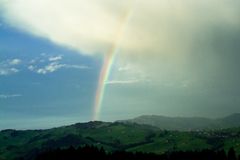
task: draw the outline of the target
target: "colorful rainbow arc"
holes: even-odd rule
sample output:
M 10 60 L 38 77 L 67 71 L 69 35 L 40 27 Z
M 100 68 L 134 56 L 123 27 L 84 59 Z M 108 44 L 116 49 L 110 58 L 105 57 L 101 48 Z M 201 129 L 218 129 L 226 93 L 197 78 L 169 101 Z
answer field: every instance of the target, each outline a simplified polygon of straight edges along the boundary
M 133 9 L 132 8 L 128 9 L 122 17 L 121 20 L 121 24 L 118 29 L 117 32 L 114 42 L 107 53 L 105 55 L 99 78 L 95 98 L 94 105 L 93 116 L 92 120 L 94 120 L 94 121 L 99 119 L 99 116 L 103 99 L 105 90 L 105 85 L 108 80 L 112 65 L 119 46 L 126 27 L 130 19 L 131 14 Z

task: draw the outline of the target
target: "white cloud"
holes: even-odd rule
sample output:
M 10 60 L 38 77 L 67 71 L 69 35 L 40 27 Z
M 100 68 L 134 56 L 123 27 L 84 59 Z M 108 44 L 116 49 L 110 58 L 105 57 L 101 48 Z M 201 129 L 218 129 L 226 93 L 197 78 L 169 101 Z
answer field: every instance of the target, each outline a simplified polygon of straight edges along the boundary
M 9 60 L 9 65 L 17 65 L 21 63 L 22 61 L 19 59 L 11 59 L 13 60 Z
M 0 5 L 3 12 L 3 16 L 8 23 L 18 28 L 36 35 L 47 38 L 56 43 L 60 44 L 91 54 L 98 52 L 105 52 L 108 45 L 112 43 L 118 27 L 121 22 L 121 17 L 124 13 L 129 3 L 125 0 L 122 2 L 112 2 L 108 0 L 97 1 L 95 0 L 90 1 L 78 0 L 64 0 L 60 2 L 56 0 L 17 0 L 6 1 Z M 39 18 L 32 18 L 37 17 Z
M 39 74 L 46 74 L 51 73 L 63 68 L 70 69 L 89 69 L 90 67 L 83 65 L 74 65 L 66 64 L 62 64 L 56 61 L 55 61 L 53 62 L 52 62 L 41 68 L 36 67 L 38 66 L 29 65 L 28 68 L 31 71 L 35 72 Z
M 135 79 L 133 80 L 111 80 L 104 83 L 107 84 L 114 85 L 117 84 L 121 84 L 119 85 L 126 84 L 131 84 L 140 82 L 140 80 Z
M 175 54 L 176 51 L 183 52 L 188 48 L 189 43 L 195 33 L 200 33 L 209 27 L 213 27 L 217 24 L 222 25 L 239 26 L 239 19 L 238 8 L 233 6 L 240 5 L 237 0 L 231 2 L 215 0 L 208 1 L 170 0 L 147 0 L 138 0 L 133 3 L 133 1 L 127 0 L 116 1 L 108 0 L 63 0 L 60 2 L 57 0 L 12 0 L 10 1 L 3 1 L 0 6 L 3 12 L 3 16 L 6 21 L 13 26 L 35 35 L 47 38 L 56 43 L 81 51 L 81 53 L 87 53 L 91 54 L 98 53 L 105 53 L 115 40 L 116 35 L 123 21 L 123 16 L 130 10 L 132 14 L 131 19 L 127 23 L 126 31 L 121 45 L 123 53 L 130 54 L 136 53 L 139 54 Z
M 53 62 L 49 64 L 42 68 L 37 69 L 36 72 L 40 74 L 44 74 L 51 73 L 56 71 L 64 66 L 64 64 L 60 64 L 57 62 Z
M 22 61 L 19 59 L 9 59 L 11 60 L 7 60 L 0 62 L 0 76 L 5 76 L 14 74 L 19 72 L 19 69 L 18 69 L 12 66 L 14 66 L 20 64 Z
M 21 97 L 23 95 L 17 94 L 0 94 L 0 99 L 6 99 L 10 98 Z
M 37 60 L 35 59 L 33 59 L 28 62 L 31 64 L 35 64 Z
M 35 66 L 31 65 L 29 65 L 28 68 L 31 72 L 32 71 L 35 69 Z
M 8 59 L 4 61 L 0 62 L 0 66 L 6 66 L 4 67 L 11 66 L 18 65 L 23 61 L 20 59 L 16 58 L 14 59 Z
M 58 61 L 62 59 L 62 56 L 54 56 L 56 57 L 51 57 L 47 60 L 52 61 Z
M 18 69 L 14 68 L 0 68 L 0 76 L 4 76 L 9 75 L 16 73 L 20 72 L 19 71 Z
M 39 54 L 43 57 L 47 56 L 47 54 L 43 52 L 44 53 Z
M 15 73 L 19 72 L 19 70 L 15 68 L 10 68 L 9 70 L 14 73 Z
M 32 65 L 39 63 L 52 62 L 54 62 L 59 61 L 63 59 L 63 56 L 61 55 L 54 56 L 46 54 L 47 53 L 42 53 L 41 52 L 40 57 L 35 57 L 35 58 L 30 60 L 28 63 Z
M 62 55 L 52 56 L 48 55 L 45 53 L 41 53 L 41 57 L 44 57 L 42 58 L 38 58 L 38 57 L 29 61 L 29 66 L 26 68 L 31 71 L 40 74 L 46 74 L 54 72 L 59 70 L 60 69 L 64 68 L 69 69 L 87 69 L 91 68 L 85 65 L 68 64 L 60 63 L 60 60 L 64 59 Z M 42 63 L 44 63 L 44 62 L 48 62 L 49 63 L 43 66 L 42 67 Z M 38 65 L 41 65 L 41 67 L 38 67 Z M 37 64 L 38 63 L 40 64 Z
M 79 69 L 90 69 L 90 67 L 85 65 L 74 65 L 64 64 L 64 66 L 62 67 L 66 68 Z
M 128 66 L 123 66 L 125 67 L 120 67 L 119 66 L 118 71 L 122 72 L 120 71 L 128 71 L 132 69 Z

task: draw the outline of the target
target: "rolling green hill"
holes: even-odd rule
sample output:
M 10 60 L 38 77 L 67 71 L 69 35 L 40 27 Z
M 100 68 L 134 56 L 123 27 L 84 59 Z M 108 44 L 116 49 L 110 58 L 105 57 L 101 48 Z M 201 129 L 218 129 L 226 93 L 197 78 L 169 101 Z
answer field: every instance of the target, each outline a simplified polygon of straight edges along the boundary
M 216 131 L 193 131 L 189 132 L 185 131 L 171 131 L 161 130 L 158 128 L 145 125 L 131 124 L 120 123 L 118 122 L 113 123 L 96 121 L 94 122 L 82 123 L 45 130 L 27 130 L 23 131 L 11 130 L 4 130 L 0 132 L 0 159 L 14 159 L 18 157 L 24 157 L 31 160 L 35 155 L 41 151 L 47 150 L 51 148 L 66 148 L 73 145 L 75 147 L 87 144 L 102 147 L 109 151 L 119 150 L 134 151 L 152 152 L 160 154 L 165 152 L 183 150 L 185 151 L 190 150 L 195 150 L 212 149 L 216 150 L 220 149 L 224 149 L 228 150 L 230 147 L 234 147 L 239 154 L 240 152 L 240 128 L 220 130 Z

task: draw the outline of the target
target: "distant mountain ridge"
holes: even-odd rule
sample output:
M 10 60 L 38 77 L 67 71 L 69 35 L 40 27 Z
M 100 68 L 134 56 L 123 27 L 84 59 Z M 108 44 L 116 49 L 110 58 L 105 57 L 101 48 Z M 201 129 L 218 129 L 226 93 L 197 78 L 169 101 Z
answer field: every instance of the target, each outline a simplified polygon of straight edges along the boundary
M 188 131 L 191 130 L 199 130 L 220 129 L 225 129 L 229 128 L 240 127 L 240 113 L 236 113 L 223 118 L 212 119 L 208 118 L 196 117 L 171 117 L 156 115 L 145 115 L 137 117 L 132 119 L 126 120 L 121 120 L 117 122 L 129 123 L 132 123 L 149 125 L 157 127 L 161 129 L 170 130 Z

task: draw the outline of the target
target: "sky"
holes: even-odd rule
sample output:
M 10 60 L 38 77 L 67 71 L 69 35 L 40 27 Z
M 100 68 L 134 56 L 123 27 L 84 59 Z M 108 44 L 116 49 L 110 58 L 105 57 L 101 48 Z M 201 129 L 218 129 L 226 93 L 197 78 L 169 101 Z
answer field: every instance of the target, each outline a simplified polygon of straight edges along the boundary
M 191 117 L 196 116 L 215 118 L 226 116 L 233 113 L 240 112 L 240 76 L 239 72 L 240 64 L 240 2 L 236 0 L 147 0 L 124 0 L 120 1 L 106 0 L 64 0 L 60 2 L 56 0 L 0 0 L 0 129 L 14 128 L 21 129 L 46 128 L 93 120 L 112 121 L 131 118 L 141 115 L 153 114 L 169 116 Z

